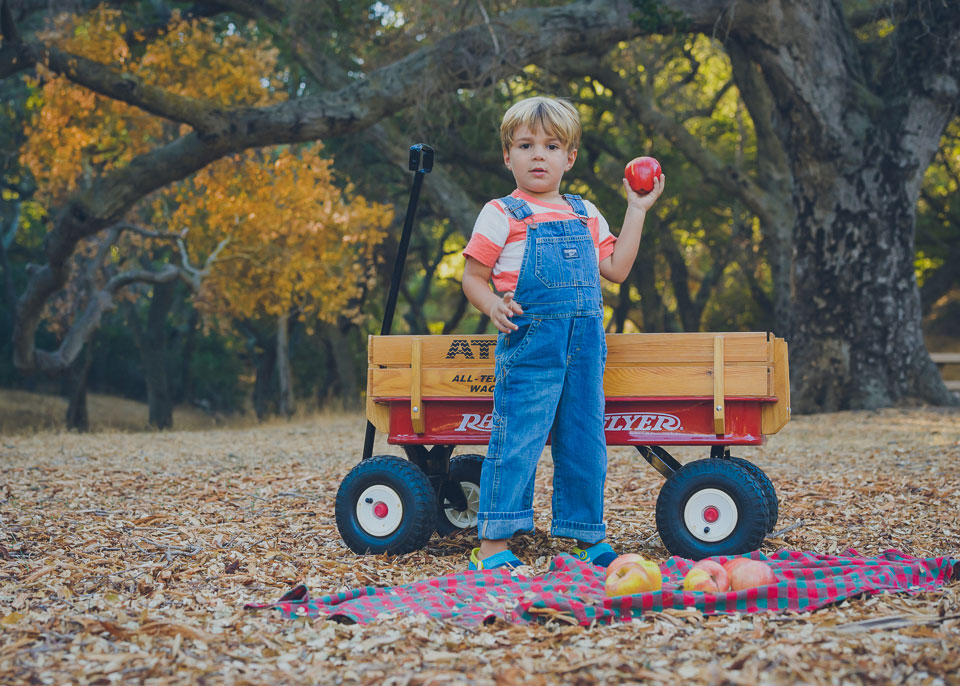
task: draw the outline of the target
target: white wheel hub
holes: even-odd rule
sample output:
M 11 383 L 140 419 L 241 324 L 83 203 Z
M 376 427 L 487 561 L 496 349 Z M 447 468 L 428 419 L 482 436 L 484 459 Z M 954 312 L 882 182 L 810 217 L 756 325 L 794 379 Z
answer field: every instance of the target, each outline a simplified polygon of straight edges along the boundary
M 444 512 L 447 519 L 455 526 L 462 529 L 469 528 L 477 526 L 478 518 L 480 490 L 478 484 L 462 480 L 459 484 L 463 491 L 467 504 L 467 509 L 460 511 L 452 507 L 445 507 Z
M 389 535 L 398 529 L 403 519 L 403 508 L 401 498 L 395 490 L 386 485 L 378 484 L 369 487 L 362 492 L 356 504 L 356 515 L 359 524 L 364 531 L 371 535 L 380 537 Z
M 733 532 L 738 522 L 738 510 L 732 498 L 726 493 L 718 489 L 708 488 L 696 492 L 689 498 L 684 509 L 684 522 L 688 531 L 701 541 L 712 542 L 723 540 Z

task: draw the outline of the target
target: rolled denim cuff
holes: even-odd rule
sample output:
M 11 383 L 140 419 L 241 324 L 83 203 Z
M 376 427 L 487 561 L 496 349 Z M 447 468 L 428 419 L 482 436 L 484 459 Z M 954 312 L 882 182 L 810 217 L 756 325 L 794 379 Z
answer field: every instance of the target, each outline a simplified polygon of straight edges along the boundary
M 534 531 L 533 509 L 514 512 L 478 512 L 478 535 L 481 540 L 486 539 L 496 540 L 509 538 L 519 531 Z
M 606 523 L 594 524 L 590 524 L 561 520 L 553 520 L 550 532 L 551 536 L 558 537 L 573 538 L 588 544 L 594 544 L 604 539 L 606 535 Z

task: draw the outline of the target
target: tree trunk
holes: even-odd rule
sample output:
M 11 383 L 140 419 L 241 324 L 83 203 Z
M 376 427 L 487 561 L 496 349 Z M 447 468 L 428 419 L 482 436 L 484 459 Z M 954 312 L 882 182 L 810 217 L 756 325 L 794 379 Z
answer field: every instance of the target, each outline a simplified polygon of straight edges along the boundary
M 274 340 L 265 340 L 251 327 L 245 327 L 250 334 L 248 345 L 251 349 L 255 367 L 255 379 L 253 393 L 253 403 L 256 416 L 261 421 L 275 408 L 276 386 L 274 378 L 277 368 L 276 357 L 277 347 Z
M 335 324 L 325 323 L 322 326 L 323 335 L 327 342 L 332 359 L 339 386 L 340 396 L 344 409 L 349 410 L 359 410 L 362 406 L 362 400 L 353 353 L 353 347 L 342 329 Z
M 941 134 L 957 111 L 956 83 L 918 78 L 932 63 L 949 70 L 956 51 L 950 40 L 938 39 L 929 29 L 957 36 L 960 12 L 938 3 L 923 7 L 939 17 L 925 17 L 923 22 L 904 21 L 891 36 L 899 43 L 889 47 L 889 62 L 866 69 L 839 2 L 828 0 L 800 0 L 779 6 L 783 13 L 755 15 L 748 27 L 749 40 L 740 42 L 753 61 L 759 64 L 776 104 L 773 122 L 789 161 L 793 182 L 795 270 L 794 335 L 791 344 L 792 407 L 797 412 L 877 408 L 915 399 L 941 404 L 955 404 L 928 355 L 922 338 L 920 298 L 914 271 L 915 211 L 923 174 L 935 155 Z
M 283 416 L 290 417 L 295 413 L 295 401 L 293 391 L 293 383 L 290 358 L 290 341 L 289 336 L 291 324 L 289 314 L 284 314 L 278 318 L 276 330 L 276 373 L 278 385 L 278 413 Z
M 802 173 L 801 208 L 795 229 L 797 280 L 795 335 L 791 349 L 793 384 L 792 404 L 795 411 L 804 412 L 883 407 L 912 398 L 948 405 L 953 402 L 926 350 L 921 331 L 921 302 L 914 269 L 914 233 L 916 198 L 905 194 L 904 170 L 899 167 L 897 145 L 882 136 L 873 143 L 850 141 L 850 147 L 863 147 L 861 164 L 844 169 L 840 163 L 826 175 L 822 165 L 809 164 L 820 173 L 815 179 Z M 862 183 L 869 178 L 882 180 L 875 184 Z
M 88 341 L 84 348 L 84 352 L 74 360 L 68 368 L 65 377 L 65 382 L 68 405 L 66 413 L 66 425 L 68 430 L 75 430 L 82 433 L 89 431 L 89 420 L 87 404 L 87 390 L 88 374 L 93 361 L 93 341 Z
M 172 282 L 154 284 L 145 329 L 141 324 L 135 310 L 131 308 L 127 314 L 135 340 L 139 348 L 147 393 L 149 425 L 160 430 L 173 427 L 173 404 L 169 380 L 167 358 L 167 317 L 173 304 L 176 282 Z

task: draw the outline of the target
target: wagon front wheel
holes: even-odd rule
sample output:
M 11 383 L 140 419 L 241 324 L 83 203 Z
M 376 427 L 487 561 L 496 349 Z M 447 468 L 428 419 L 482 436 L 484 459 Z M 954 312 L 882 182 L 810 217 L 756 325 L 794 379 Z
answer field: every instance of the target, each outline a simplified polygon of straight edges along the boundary
M 477 527 L 479 507 L 480 481 L 484 456 L 475 454 L 457 455 L 451 459 L 448 479 L 441 484 L 438 494 L 438 504 L 437 531 L 442 537 L 461 530 Z
M 656 524 L 662 541 L 671 554 L 692 559 L 699 559 L 716 555 L 742 554 L 758 549 L 765 537 L 768 518 L 766 497 L 760 485 L 747 468 L 727 460 L 704 459 L 686 464 L 667 479 L 660 491 L 656 506 Z
M 434 493 L 428 478 L 419 467 L 405 459 L 393 456 L 375 456 L 360 463 L 349 472 L 342 482 L 336 496 L 335 513 L 339 533 L 348 547 L 357 554 L 404 553 L 421 549 L 428 541 L 436 525 L 436 503 Z

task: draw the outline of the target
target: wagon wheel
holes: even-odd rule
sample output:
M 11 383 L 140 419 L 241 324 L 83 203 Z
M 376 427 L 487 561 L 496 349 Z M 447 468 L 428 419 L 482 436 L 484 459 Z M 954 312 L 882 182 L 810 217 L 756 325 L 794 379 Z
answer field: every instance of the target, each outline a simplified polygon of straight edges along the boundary
M 383 455 L 364 460 L 350 471 L 341 483 L 336 499 L 335 514 L 339 532 L 347 546 L 357 554 L 404 553 L 420 549 L 427 543 L 436 525 L 436 502 L 434 492 L 428 479 L 419 467 L 402 458 Z
M 764 540 L 768 518 L 766 498 L 760 485 L 746 468 L 729 460 L 705 459 L 686 464 L 666 481 L 660 491 L 656 506 L 656 524 L 662 541 L 671 554 L 687 558 L 696 559 L 717 555 L 741 554 L 756 550 Z
M 483 455 L 467 454 L 451 458 L 448 479 L 441 484 L 438 496 L 439 506 L 437 520 L 437 531 L 442 536 L 446 536 L 457 531 L 476 527 L 479 508 L 480 481 L 483 459 Z
M 772 482 L 761 468 L 745 459 L 736 457 L 726 457 L 726 459 L 735 464 L 738 464 L 746 468 L 757 481 L 764 493 L 767 506 L 767 517 L 766 532 L 770 533 L 774 531 L 778 520 L 779 510 L 779 505 L 776 490 Z

